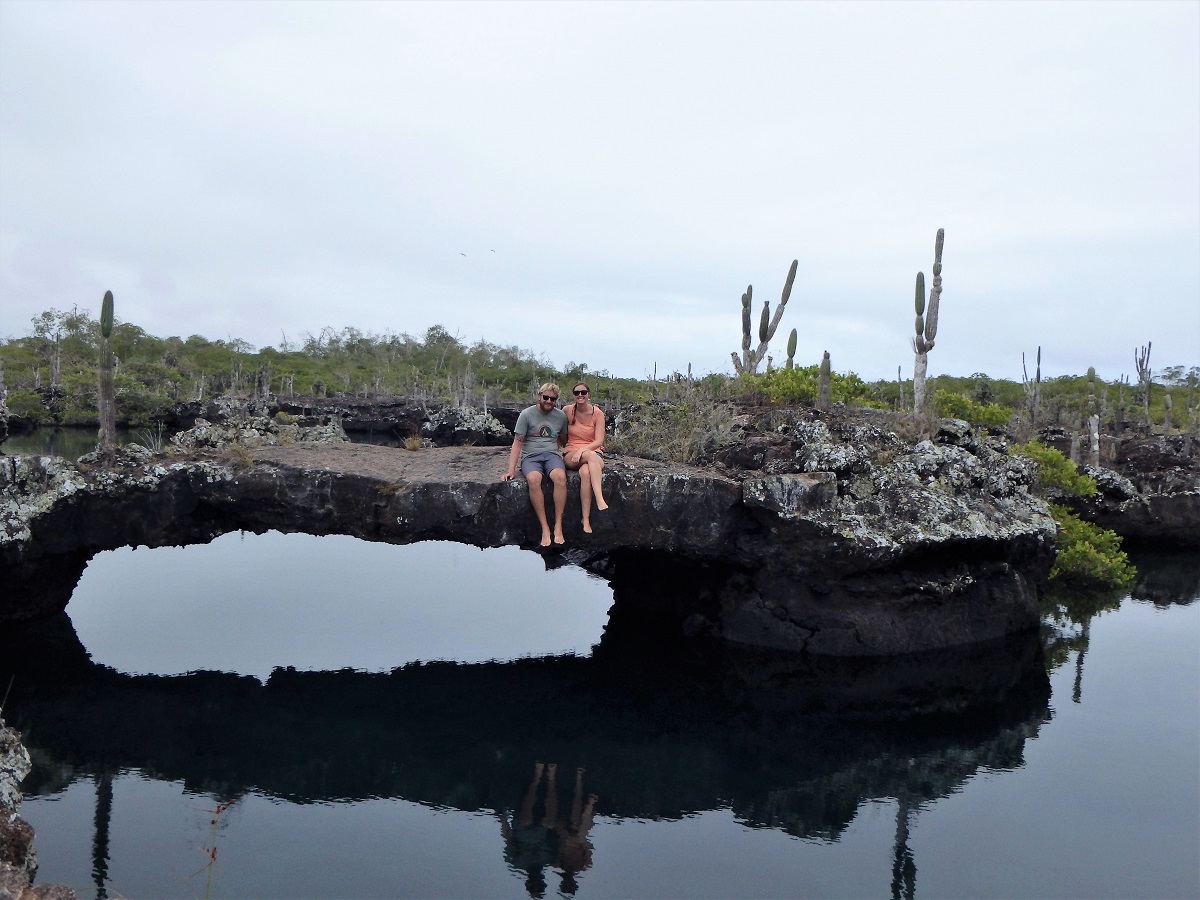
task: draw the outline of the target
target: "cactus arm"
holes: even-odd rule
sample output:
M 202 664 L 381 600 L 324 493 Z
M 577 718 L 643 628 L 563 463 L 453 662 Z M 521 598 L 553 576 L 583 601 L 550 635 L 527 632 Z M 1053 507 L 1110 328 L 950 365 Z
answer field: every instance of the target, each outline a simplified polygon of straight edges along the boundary
M 924 314 L 925 310 L 925 289 L 923 272 L 918 272 L 915 281 L 915 290 L 914 305 L 916 313 L 914 323 L 915 336 L 912 341 L 912 345 L 916 353 L 924 353 L 928 351 L 924 338 L 925 324 Z
M 933 347 L 937 329 L 939 305 L 942 288 L 942 253 L 944 241 L 944 229 L 939 228 L 935 240 L 935 257 L 932 275 L 932 283 L 929 296 L 928 312 L 926 316 L 925 331 L 925 337 L 929 350 Z
M 111 291 L 106 291 L 102 301 L 102 308 L 100 320 L 101 329 L 101 333 L 104 338 L 110 338 L 113 326 L 114 308 L 114 299 Z
M 748 285 L 741 298 L 742 308 L 742 361 L 743 367 L 738 369 L 740 374 L 745 368 L 753 368 L 750 357 L 751 351 L 751 317 L 752 285 Z
M 789 300 L 798 267 L 798 260 L 793 260 L 790 266 L 781 295 L 780 305 L 779 309 L 781 310 Z

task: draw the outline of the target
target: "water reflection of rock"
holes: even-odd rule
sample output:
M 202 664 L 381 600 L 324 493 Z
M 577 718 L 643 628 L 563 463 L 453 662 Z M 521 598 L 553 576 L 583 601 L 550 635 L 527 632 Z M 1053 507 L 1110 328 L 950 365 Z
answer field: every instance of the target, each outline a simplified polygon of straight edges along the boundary
M 992 669 L 973 699 L 959 689 L 951 712 L 896 717 L 909 708 L 897 697 L 868 700 L 866 686 L 887 682 L 886 662 L 822 673 L 778 657 L 768 667 L 761 658 L 631 660 L 625 653 L 521 660 L 513 663 L 413 665 L 387 673 L 275 671 L 265 685 L 250 677 L 204 672 L 175 677 L 127 676 L 90 663 L 65 616 L 36 635 L 6 630 L 0 652 L 4 669 L 20 671 L 8 708 L 40 762 L 25 787 L 33 795 L 59 788 L 63 764 L 90 778 L 134 767 L 150 777 L 183 781 L 191 789 L 230 798 L 252 789 L 299 803 L 391 796 L 467 810 L 508 810 L 528 783 L 531 760 L 557 761 L 561 772 L 587 766 L 588 791 L 602 797 L 601 814 L 666 819 L 728 805 L 747 823 L 779 828 L 800 836 L 837 838 L 865 800 L 904 796 L 915 804 L 950 793 L 981 766 L 1002 769 L 1020 766 L 1024 742 L 1047 718 L 1048 686 L 1040 654 L 1025 647 L 997 646 L 988 659 L 975 647 L 972 659 L 927 659 L 921 689 L 935 692 L 939 665 L 948 680 L 960 679 L 963 665 Z M 910 696 L 919 664 L 895 671 Z
M 1151 602 L 1158 606 L 1187 605 L 1200 599 L 1200 555 L 1177 553 L 1153 553 L 1145 551 L 1134 551 L 1130 557 L 1137 567 L 1138 575 L 1130 594 L 1134 600 Z

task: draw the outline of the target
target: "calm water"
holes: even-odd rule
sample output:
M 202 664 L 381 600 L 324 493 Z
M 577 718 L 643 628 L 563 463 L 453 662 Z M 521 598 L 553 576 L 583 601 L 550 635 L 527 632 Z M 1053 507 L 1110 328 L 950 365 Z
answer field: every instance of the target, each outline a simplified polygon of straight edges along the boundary
M 1114 607 L 1046 631 L 1049 684 L 1040 652 L 1008 689 L 958 714 L 907 721 L 789 709 L 787 669 L 707 675 L 670 656 L 639 660 L 605 652 L 608 584 L 571 567 L 548 571 L 536 554 L 436 544 L 395 547 L 336 537 L 230 534 L 204 546 L 107 552 L 92 559 L 57 630 L 49 629 L 23 666 L 5 711 L 36 757 L 22 814 L 36 827 L 41 882 L 66 882 L 85 896 L 212 897 L 792 897 L 1197 897 L 1200 888 L 1200 559 L 1179 557 L 1142 560 L 1143 583 Z
M 97 430 L 93 428 L 38 428 L 28 433 L 10 435 L 0 448 L 6 455 L 39 455 L 60 456 L 72 461 L 76 460 L 82 455 L 96 449 L 97 443 Z M 131 437 L 127 429 L 118 429 L 118 442 L 123 443 L 136 439 Z

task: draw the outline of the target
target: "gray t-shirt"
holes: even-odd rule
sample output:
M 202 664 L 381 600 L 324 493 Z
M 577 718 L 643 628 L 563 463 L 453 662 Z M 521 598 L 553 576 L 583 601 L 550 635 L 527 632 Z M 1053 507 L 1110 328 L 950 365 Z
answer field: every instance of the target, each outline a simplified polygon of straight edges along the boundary
M 530 454 L 548 451 L 562 454 L 557 440 L 559 435 L 567 429 L 567 417 L 561 409 L 554 409 L 544 415 L 536 405 L 525 409 L 520 413 L 514 431 L 515 436 L 523 437 L 521 460 Z

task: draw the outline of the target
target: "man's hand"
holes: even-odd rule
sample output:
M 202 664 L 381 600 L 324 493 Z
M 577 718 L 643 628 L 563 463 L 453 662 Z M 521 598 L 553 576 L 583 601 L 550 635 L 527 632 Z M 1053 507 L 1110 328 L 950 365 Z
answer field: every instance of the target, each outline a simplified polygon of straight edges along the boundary
M 513 472 L 505 472 L 501 477 L 500 481 L 505 482 L 511 480 L 515 477 Z

